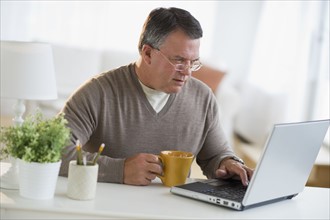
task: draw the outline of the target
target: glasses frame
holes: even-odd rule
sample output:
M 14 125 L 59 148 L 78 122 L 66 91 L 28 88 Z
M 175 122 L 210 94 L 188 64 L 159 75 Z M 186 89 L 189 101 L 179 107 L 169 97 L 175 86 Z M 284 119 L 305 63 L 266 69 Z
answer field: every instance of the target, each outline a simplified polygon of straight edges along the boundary
M 164 54 L 163 53 L 160 49 L 156 48 L 152 48 L 158 51 L 174 68 L 176 71 L 180 72 L 184 71 L 188 69 L 192 72 L 198 71 L 202 66 L 202 63 L 198 60 L 192 62 L 192 65 L 182 64 L 173 64 L 169 58 Z

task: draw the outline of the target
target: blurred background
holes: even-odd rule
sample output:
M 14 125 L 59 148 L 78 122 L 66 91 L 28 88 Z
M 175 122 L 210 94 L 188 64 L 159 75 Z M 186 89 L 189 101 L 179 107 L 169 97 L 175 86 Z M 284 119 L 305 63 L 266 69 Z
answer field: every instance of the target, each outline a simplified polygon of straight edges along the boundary
M 261 143 L 270 127 L 275 123 L 329 118 L 329 1 L 19 1 L 1 0 L 1 40 L 20 41 L 35 41 L 50 42 L 53 46 L 59 98 L 63 102 L 51 103 L 55 109 L 60 109 L 69 93 L 91 76 L 134 60 L 138 55 L 137 46 L 140 32 L 145 19 L 151 10 L 157 7 L 179 7 L 187 10 L 200 21 L 204 31 L 200 52 L 202 62 L 226 74 L 216 93 L 224 109 L 232 105 L 222 117 L 230 119 L 228 133 L 236 132 L 249 141 Z M 1 98 L 1 116 L 12 114 L 11 101 Z M 225 96 L 221 98 L 221 94 L 230 94 Z

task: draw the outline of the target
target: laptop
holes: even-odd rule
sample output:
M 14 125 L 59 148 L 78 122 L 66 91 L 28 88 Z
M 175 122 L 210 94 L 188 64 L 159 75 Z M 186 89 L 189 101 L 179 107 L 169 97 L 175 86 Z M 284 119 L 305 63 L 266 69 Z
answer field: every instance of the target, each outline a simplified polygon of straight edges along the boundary
M 227 180 L 211 179 L 171 187 L 171 193 L 214 204 L 227 207 L 238 210 L 242 210 L 292 198 L 302 192 L 308 179 L 310 173 L 326 134 L 329 127 L 330 119 L 322 120 L 293 123 L 275 124 L 266 142 L 262 155 L 259 160 L 252 177 L 248 186 L 244 187 L 239 180 Z

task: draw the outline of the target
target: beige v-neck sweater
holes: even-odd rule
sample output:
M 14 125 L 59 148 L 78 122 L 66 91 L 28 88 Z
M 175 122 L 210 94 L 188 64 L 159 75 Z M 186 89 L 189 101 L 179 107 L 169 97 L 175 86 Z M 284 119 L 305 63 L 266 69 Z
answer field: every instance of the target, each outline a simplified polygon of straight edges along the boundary
M 158 154 L 163 150 L 179 150 L 193 152 L 205 175 L 209 177 L 214 177 L 214 172 L 218 167 L 221 160 L 225 157 L 235 155 L 227 141 L 220 124 L 218 106 L 211 90 L 200 81 L 194 78 L 190 78 L 179 93 L 171 94 L 166 104 L 159 113 L 155 111 L 145 96 L 134 69 L 134 63 L 102 74 L 93 78 L 80 87 L 69 99 L 63 109 L 66 118 L 72 131 L 71 145 L 67 146 L 62 161 L 60 175 L 68 175 L 68 162 L 77 158 L 74 144 L 78 138 L 83 146 L 83 150 L 87 152 L 89 161 L 93 158 L 93 153 L 98 151 L 99 146 L 104 142 L 105 148 L 98 162 L 100 166 L 99 171 L 98 181 L 123 183 L 124 162 L 126 158 L 139 153 L 147 153 Z

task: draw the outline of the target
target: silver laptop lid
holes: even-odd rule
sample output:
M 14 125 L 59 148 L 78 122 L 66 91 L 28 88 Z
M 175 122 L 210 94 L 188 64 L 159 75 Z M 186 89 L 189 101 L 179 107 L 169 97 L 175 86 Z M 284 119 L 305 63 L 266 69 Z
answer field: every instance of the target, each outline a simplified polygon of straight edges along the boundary
M 330 120 L 321 120 L 315 121 L 294 123 L 278 124 L 273 127 L 273 130 L 267 141 L 262 155 L 260 158 L 243 201 L 243 205 L 246 206 L 269 200 L 276 198 L 292 195 L 302 192 L 304 188 L 321 146 L 329 126 Z

